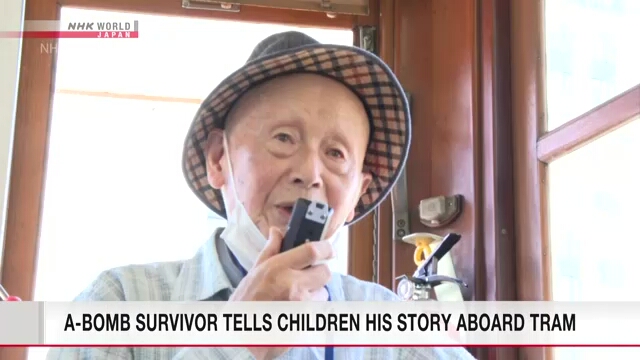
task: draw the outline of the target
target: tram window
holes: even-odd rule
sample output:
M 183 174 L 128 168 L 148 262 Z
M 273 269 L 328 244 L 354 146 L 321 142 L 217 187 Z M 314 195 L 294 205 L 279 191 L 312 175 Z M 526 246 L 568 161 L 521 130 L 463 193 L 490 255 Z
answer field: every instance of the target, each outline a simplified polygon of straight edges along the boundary
M 550 162 L 548 169 L 549 190 L 548 197 L 551 298 L 558 301 L 640 301 L 640 288 L 634 286 L 636 255 L 640 250 L 640 239 L 636 227 L 638 220 L 637 205 L 640 201 L 640 166 L 633 155 L 640 153 L 640 118 L 635 118 L 616 130 L 606 134 L 578 149 Z M 551 0 L 545 2 L 546 92 L 548 129 L 552 130 L 604 103 L 640 83 L 640 48 L 634 45 L 640 29 L 640 2 L 633 0 L 601 1 Z M 606 357 L 627 358 L 638 358 L 640 350 L 619 348 L 553 348 L 554 360 L 585 359 Z
M 637 255 L 640 251 L 640 238 L 637 231 L 638 214 L 637 205 L 640 201 L 640 166 L 632 154 L 640 154 L 640 118 L 595 141 L 549 164 L 549 181 L 550 241 L 552 264 L 552 292 L 554 301 L 640 301 L 640 288 L 628 285 L 634 282 Z
M 181 160 L 184 136 L 200 102 L 222 78 L 246 61 L 253 47 L 268 34 L 294 29 L 307 33 L 322 42 L 349 45 L 353 42 L 352 30 L 316 29 L 274 25 L 97 11 L 62 8 L 62 22 L 77 18 L 100 17 L 140 21 L 140 39 L 110 39 L 108 46 L 102 41 L 78 39 L 62 39 L 59 44 L 54 102 L 53 108 L 35 291 L 35 300 L 60 301 L 70 300 L 82 290 L 103 270 L 122 265 L 191 258 L 215 228 L 225 224 L 224 220 L 214 216 L 190 191 L 182 175 Z M 336 245 L 339 258 L 332 266 L 335 271 L 347 273 L 348 244 L 346 231 Z

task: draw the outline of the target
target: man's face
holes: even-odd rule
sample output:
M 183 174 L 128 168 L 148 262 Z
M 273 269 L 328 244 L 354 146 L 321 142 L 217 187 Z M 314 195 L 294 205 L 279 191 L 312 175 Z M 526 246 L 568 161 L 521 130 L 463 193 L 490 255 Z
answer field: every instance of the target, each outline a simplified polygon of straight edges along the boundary
M 295 201 L 301 197 L 326 203 L 334 209 L 328 235 L 333 234 L 342 223 L 353 219 L 355 206 L 371 180 L 371 175 L 361 172 L 369 138 L 369 122 L 361 101 L 346 87 L 335 81 L 321 76 L 309 74 L 298 74 L 274 79 L 246 93 L 231 111 L 227 123 L 229 154 L 224 153 L 222 131 L 214 131 L 209 138 L 207 157 L 207 169 L 209 182 L 213 187 L 222 191 L 228 214 L 236 206 L 232 186 L 236 187 L 238 197 L 262 233 L 267 236 L 269 227 L 275 226 L 285 232 Z M 226 156 L 230 156 L 235 181 L 231 179 Z

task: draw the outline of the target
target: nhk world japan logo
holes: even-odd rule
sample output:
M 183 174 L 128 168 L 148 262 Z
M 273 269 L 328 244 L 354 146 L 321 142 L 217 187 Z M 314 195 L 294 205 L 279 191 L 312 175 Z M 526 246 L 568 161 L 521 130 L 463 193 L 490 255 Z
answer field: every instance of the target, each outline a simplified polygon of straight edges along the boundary
M 94 38 L 109 39 L 127 39 L 139 37 L 138 25 L 138 21 L 69 21 L 65 22 L 57 21 L 42 21 L 26 20 L 24 24 L 24 30 L 20 31 L 0 31 L 0 38 L 23 38 L 46 39 L 72 38 L 85 39 Z

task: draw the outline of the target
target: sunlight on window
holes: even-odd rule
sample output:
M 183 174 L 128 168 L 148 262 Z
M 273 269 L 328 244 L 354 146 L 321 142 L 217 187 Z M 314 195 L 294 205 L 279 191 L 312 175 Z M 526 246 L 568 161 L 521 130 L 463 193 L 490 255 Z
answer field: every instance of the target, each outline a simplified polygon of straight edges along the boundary
M 220 81 L 247 61 L 254 46 L 267 36 L 283 31 L 294 30 L 306 33 L 321 42 L 343 45 L 353 45 L 353 32 L 349 30 L 337 30 L 293 27 L 287 26 L 164 16 L 82 10 L 63 8 L 61 20 L 76 21 L 115 21 L 139 21 L 139 39 L 64 39 L 59 43 L 56 83 L 56 88 L 172 97 L 204 99 Z
M 637 205 L 639 198 L 640 168 L 632 157 L 640 151 L 640 119 L 635 121 L 549 164 L 549 213 L 552 290 L 553 301 L 640 301 L 640 290 L 634 286 L 635 254 L 640 250 L 637 233 L 634 225 L 637 221 Z M 640 47 L 636 46 L 640 25 L 640 0 L 553 0 L 545 2 L 546 88 L 548 129 L 552 130 L 583 114 L 640 83 Z M 640 349 L 554 348 L 554 358 L 558 360 L 616 358 L 639 358 Z
M 640 33 L 640 0 L 547 0 L 545 5 L 546 82 L 548 115 L 548 128 L 552 130 L 636 85 L 640 82 L 640 49 L 637 38 Z
M 254 46 L 267 35 L 287 30 L 302 31 L 325 43 L 352 45 L 353 37 L 351 30 L 330 30 L 144 15 L 62 8 L 62 21 L 114 20 L 123 21 L 139 20 L 140 39 L 62 39 L 59 44 L 54 103 L 51 128 L 35 293 L 35 300 L 66 301 L 73 299 L 102 271 L 123 265 L 186 259 L 191 257 L 217 227 L 224 226 L 225 221 L 217 217 L 198 200 L 187 186 L 181 171 L 182 146 L 188 128 L 202 99 L 226 76 L 245 62 Z M 347 273 L 348 236 L 346 232 L 336 245 L 339 258 L 332 264 L 334 271 Z M 44 359 L 47 349 L 30 349 L 29 360 Z M 167 101 L 150 101 L 143 96 L 161 97 Z M 87 96 L 86 92 L 101 93 L 101 96 Z
M 553 299 L 560 301 L 640 301 L 640 288 L 630 285 L 635 279 L 635 256 L 640 250 L 640 244 L 636 229 L 637 215 L 637 205 L 640 201 L 640 167 L 631 154 L 640 154 L 640 119 L 635 121 L 551 163 L 549 167 L 550 239 L 551 238 Z
M 640 301 L 640 288 L 629 284 L 635 284 L 637 255 L 640 251 L 640 239 L 637 232 L 637 205 L 640 201 L 640 167 L 633 154 L 640 154 L 640 118 L 627 125 L 550 164 L 549 171 L 550 246 L 552 263 L 552 299 L 558 301 Z M 556 360 L 579 359 L 598 359 L 607 357 L 620 358 L 640 358 L 640 349 L 607 349 L 555 348 Z
M 561 301 L 578 301 L 582 300 L 605 301 L 640 301 L 640 288 L 627 285 L 633 280 L 635 272 L 624 264 L 634 264 L 634 256 L 640 249 L 635 224 L 637 216 L 636 205 L 640 200 L 640 166 L 628 155 L 640 153 L 640 121 L 637 120 L 550 164 L 550 215 L 551 245 L 553 256 L 553 299 Z

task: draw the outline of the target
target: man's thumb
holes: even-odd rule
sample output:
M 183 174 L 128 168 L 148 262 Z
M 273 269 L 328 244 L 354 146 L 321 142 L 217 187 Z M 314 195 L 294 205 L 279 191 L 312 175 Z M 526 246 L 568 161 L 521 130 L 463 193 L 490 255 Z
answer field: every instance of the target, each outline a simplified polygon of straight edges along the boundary
M 267 239 L 267 243 L 261 252 L 255 264 L 259 264 L 276 255 L 280 252 L 283 236 L 284 237 L 280 230 L 274 226 L 269 229 L 269 235 Z

